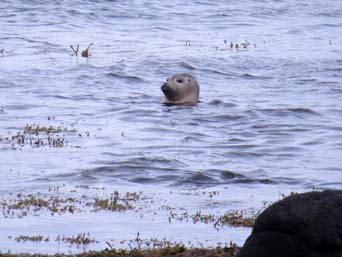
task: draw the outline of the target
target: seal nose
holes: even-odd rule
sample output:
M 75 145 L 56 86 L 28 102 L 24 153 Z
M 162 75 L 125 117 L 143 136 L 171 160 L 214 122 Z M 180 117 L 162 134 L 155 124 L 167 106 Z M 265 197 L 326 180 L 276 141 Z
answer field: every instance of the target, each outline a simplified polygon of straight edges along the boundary
M 167 83 L 164 83 L 161 87 L 161 89 L 164 93 L 168 91 L 168 87 Z

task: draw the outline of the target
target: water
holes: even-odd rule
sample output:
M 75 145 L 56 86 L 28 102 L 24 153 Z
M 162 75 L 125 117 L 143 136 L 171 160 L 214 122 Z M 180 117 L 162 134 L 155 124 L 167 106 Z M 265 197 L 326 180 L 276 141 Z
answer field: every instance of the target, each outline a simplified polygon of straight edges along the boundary
M 342 137 L 342 3 L 338 1 L 310 1 L 302 4 L 292 0 L 276 1 L 175 1 L 168 3 L 161 1 L 48 1 L 4 0 L 0 5 L 0 53 L 0 186 L 1 199 L 13 199 L 16 194 L 36 194 L 87 197 L 110 194 L 115 190 L 122 192 L 142 192 L 146 199 L 136 202 L 136 211 L 114 212 L 93 212 L 86 208 L 78 213 L 52 216 L 48 213 L 30 214 L 23 218 L 1 216 L 0 250 L 16 252 L 79 252 L 82 248 L 55 241 L 58 235 L 72 236 L 81 233 L 87 233 L 100 242 L 88 245 L 86 249 L 104 249 L 110 241 L 115 247 L 126 246 L 119 241 L 135 239 L 138 231 L 143 239 L 157 238 L 197 245 L 212 246 L 232 240 L 241 245 L 250 232 L 249 228 L 224 227 L 217 230 L 210 224 L 176 220 L 170 222 L 170 210 L 164 206 L 173 207 L 175 212 L 222 214 L 230 209 L 246 210 L 261 207 L 264 200 L 273 201 L 292 191 L 300 192 L 315 189 L 342 189 L 341 169 Z M 160 87 L 167 77 L 178 72 L 190 72 L 196 76 L 201 86 L 200 105 L 188 107 L 162 105 L 162 93 Z M 28 138 L 24 144 L 10 138 L 24 131 L 26 125 L 67 129 L 49 136 L 56 140 L 64 138 L 62 147 L 30 144 Z M 17 242 L 13 240 L 20 235 L 40 235 L 51 238 L 49 242 Z M 70 47 L 79 45 L 82 51 L 92 42 L 90 58 L 76 57 Z M 25 134 L 33 140 L 40 139 L 47 144 L 49 135 L 42 133 Z M 237 44 L 249 42 L 248 48 L 230 49 L 230 42 Z M 210 192 L 220 192 L 210 196 Z

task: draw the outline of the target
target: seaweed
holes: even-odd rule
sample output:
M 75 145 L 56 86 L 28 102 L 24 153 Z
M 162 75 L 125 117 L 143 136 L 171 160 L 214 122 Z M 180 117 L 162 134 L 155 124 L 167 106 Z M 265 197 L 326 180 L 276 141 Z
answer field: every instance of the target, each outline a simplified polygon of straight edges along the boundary
M 26 195 L 21 193 L 7 198 L 0 198 L 0 208 L 2 215 L 6 218 L 23 218 L 31 214 L 36 215 L 46 212 L 52 215 L 59 214 L 81 212 L 87 209 L 95 212 L 102 211 L 115 211 L 119 212 L 136 209 L 131 203 L 142 199 L 142 193 L 130 192 L 121 195 L 118 191 L 116 191 L 107 197 L 90 197 L 89 195 L 85 194 L 80 197 L 63 197 L 58 195 L 56 196 L 45 196 L 40 193 Z M 75 189 L 72 193 L 76 193 Z
M 90 47 L 94 44 L 93 43 L 92 41 L 88 46 L 87 48 L 82 51 L 81 52 L 81 56 L 87 58 L 89 58 L 91 56 L 89 52 Z M 75 48 L 73 45 L 70 45 L 70 47 L 72 50 L 74 55 L 77 57 L 79 52 L 79 46 L 78 44 Z
M 84 57 L 88 58 L 90 56 L 89 51 L 90 47 L 94 44 L 92 43 L 94 42 L 90 43 L 88 47 L 84 50 L 82 52 L 82 57 Z
M 24 253 L 18 254 L 4 253 L 0 253 L 0 257 L 66 257 L 233 257 L 239 249 L 236 245 L 230 242 L 230 246 L 221 247 L 217 247 L 213 249 L 209 248 L 186 248 L 184 245 L 180 244 L 170 247 L 153 248 L 149 249 L 143 249 L 133 248 L 129 250 L 123 249 L 119 249 L 107 248 L 103 250 L 97 251 L 87 251 L 77 254 L 55 254 L 51 255 L 43 254 L 30 254 Z

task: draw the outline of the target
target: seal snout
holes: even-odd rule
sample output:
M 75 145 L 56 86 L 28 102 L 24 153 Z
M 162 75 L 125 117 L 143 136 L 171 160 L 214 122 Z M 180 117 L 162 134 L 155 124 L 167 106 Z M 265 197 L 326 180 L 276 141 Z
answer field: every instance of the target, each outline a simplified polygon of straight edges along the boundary
M 161 86 L 161 89 L 167 99 L 172 100 L 173 100 L 177 97 L 177 93 L 167 82 L 165 83 Z
M 168 91 L 168 87 L 167 83 L 165 83 L 161 86 L 161 90 L 162 90 L 164 94 Z

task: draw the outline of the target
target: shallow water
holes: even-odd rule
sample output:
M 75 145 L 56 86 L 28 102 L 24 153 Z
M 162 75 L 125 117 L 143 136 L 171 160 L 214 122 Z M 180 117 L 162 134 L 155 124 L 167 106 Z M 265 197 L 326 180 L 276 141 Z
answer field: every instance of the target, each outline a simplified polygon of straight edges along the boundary
M 48 1 L 4 0 L 0 5 L 0 53 L 0 189 L 2 200 L 14 193 L 48 192 L 49 188 L 63 186 L 63 194 L 69 195 L 76 186 L 104 187 L 107 194 L 115 190 L 132 192 L 141 191 L 154 201 L 140 203 L 141 210 L 121 213 L 95 213 L 89 212 L 55 217 L 30 215 L 21 219 L 0 217 L 1 240 L 0 250 L 36 252 L 79 251 L 83 249 L 55 243 L 17 243 L 13 238 L 19 235 L 33 235 L 40 234 L 54 238 L 59 234 L 72 235 L 87 231 L 100 242 L 86 249 L 104 249 L 108 240 L 133 240 L 138 232 L 145 238 L 155 238 L 187 243 L 191 241 L 201 245 L 214 246 L 219 242 L 234 241 L 241 245 L 250 232 L 248 228 L 224 227 L 218 231 L 210 224 L 177 221 L 169 223 L 168 212 L 160 207 L 167 205 L 190 212 L 223 213 L 230 209 L 261 208 L 263 200 L 272 201 L 280 198 L 281 193 L 308 191 L 314 189 L 342 189 L 342 75 L 342 4 L 338 1 L 311 1 L 304 3 L 290 0 L 276 1 L 176 1 L 169 3 L 158 1 Z M 190 72 L 197 76 L 201 86 L 201 103 L 196 106 L 163 106 L 160 87 L 168 76 L 178 72 Z M 31 144 L 28 139 L 23 143 L 10 138 L 22 132 L 27 124 L 66 129 L 51 136 L 63 139 L 63 147 Z M 76 57 L 70 47 L 78 45 L 84 50 L 91 42 L 90 58 Z M 48 134 L 31 132 L 30 137 L 48 142 Z M 230 49 L 230 42 L 237 44 L 249 42 L 248 48 Z M 203 196 L 203 192 L 219 191 L 214 197 Z M 89 190 L 90 194 L 97 195 L 97 190 Z

